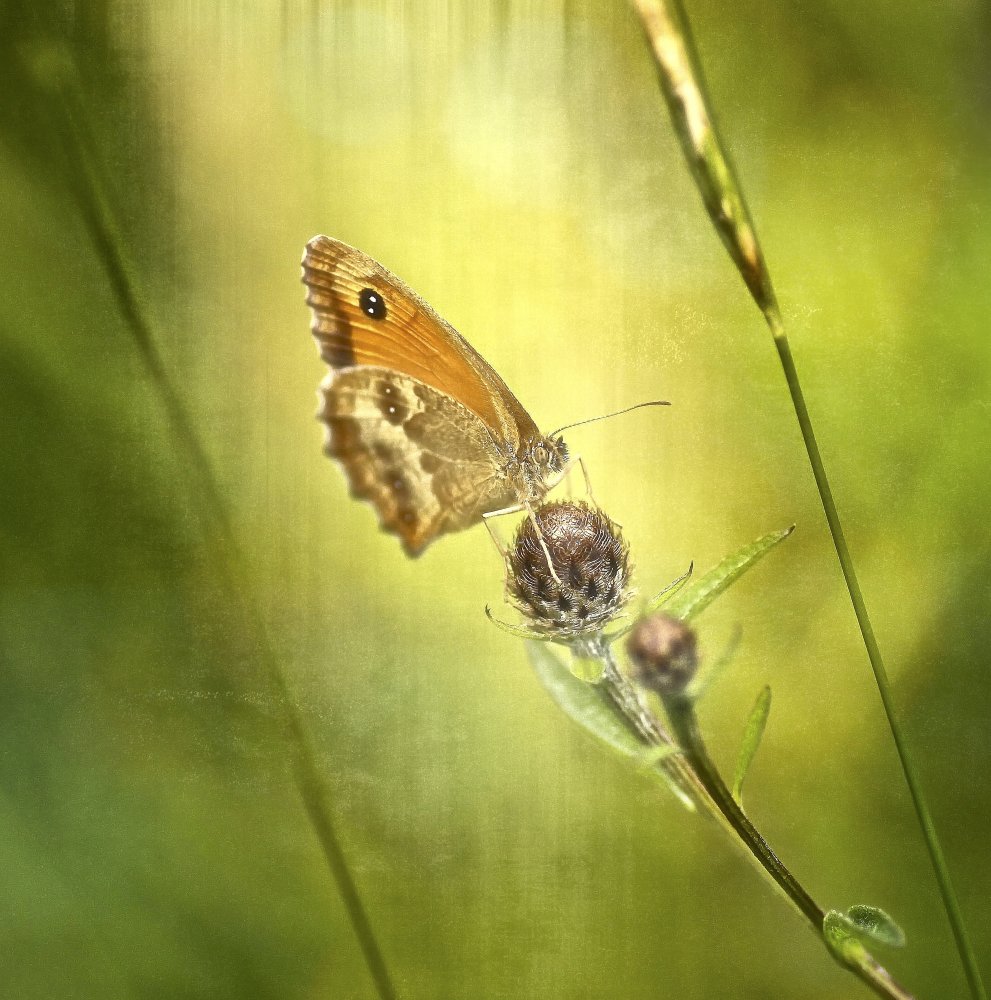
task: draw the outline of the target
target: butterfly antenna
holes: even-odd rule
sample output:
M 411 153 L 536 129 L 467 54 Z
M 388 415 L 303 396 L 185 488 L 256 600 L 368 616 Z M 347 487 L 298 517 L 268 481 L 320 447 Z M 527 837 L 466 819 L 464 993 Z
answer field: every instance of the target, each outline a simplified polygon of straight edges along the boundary
M 565 431 L 576 427 L 621 415 L 641 408 L 657 406 L 667 406 L 671 405 L 669 401 L 658 400 L 642 402 L 626 408 L 592 418 L 585 419 L 562 427 L 552 432 L 551 437 L 555 437 Z

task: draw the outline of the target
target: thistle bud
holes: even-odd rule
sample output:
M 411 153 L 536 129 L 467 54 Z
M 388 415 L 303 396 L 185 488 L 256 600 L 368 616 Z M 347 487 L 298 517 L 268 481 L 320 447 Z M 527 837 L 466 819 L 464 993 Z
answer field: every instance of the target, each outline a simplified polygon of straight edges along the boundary
M 542 505 L 520 525 L 508 556 L 508 586 L 511 597 L 536 630 L 556 639 L 578 639 L 596 632 L 622 611 L 632 595 L 628 586 L 630 571 L 628 548 L 617 528 L 599 508 L 582 501 L 559 501 Z
M 697 668 L 696 636 L 693 630 L 681 620 L 662 613 L 657 613 L 641 620 L 634 628 L 627 642 L 627 650 L 634 667 L 634 677 L 638 682 L 664 696 L 682 693 L 694 676 Z

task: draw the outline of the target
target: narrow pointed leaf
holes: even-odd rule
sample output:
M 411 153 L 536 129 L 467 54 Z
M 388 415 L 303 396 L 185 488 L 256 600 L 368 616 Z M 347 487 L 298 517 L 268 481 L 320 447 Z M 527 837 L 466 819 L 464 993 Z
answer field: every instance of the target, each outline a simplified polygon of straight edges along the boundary
M 668 771 L 663 765 L 672 758 L 684 752 L 674 743 L 661 746 L 655 746 L 642 750 L 639 756 L 639 763 L 642 769 L 652 777 L 659 777 L 680 803 L 690 812 L 695 812 L 697 808 L 696 804 L 674 777 Z
M 655 746 L 642 750 L 639 756 L 639 760 L 642 766 L 646 769 L 652 769 L 664 761 L 673 756 L 683 752 L 680 747 L 674 744 L 665 744 L 667 745 Z
M 771 686 L 765 686 L 758 695 L 745 727 L 743 739 L 737 761 L 732 792 L 733 798 L 742 806 L 742 790 L 744 781 L 762 739 L 771 706 Z
M 685 621 L 695 617 L 742 575 L 794 530 L 792 526 L 786 529 L 769 533 L 725 559 L 714 568 L 695 580 L 679 592 L 665 607 L 666 612 Z
M 650 614 L 659 609 L 675 597 L 689 581 L 694 571 L 694 562 L 684 573 L 666 586 L 645 604 L 643 611 L 644 616 Z
M 486 605 L 484 610 L 487 617 L 493 624 L 503 631 L 509 634 L 517 637 L 535 641 L 545 642 L 549 641 L 548 637 L 524 626 L 505 622 L 495 617 L 490 606 Z
M 666 586 L 649 600 L 642 603 L 640 611 L 630 623 L 610 633 L 605 636 L 607 643 L 611 643 L 627 635 L 635 626 L 640 619 L 660 609 L 678 593 L 690 579 L 693 572 L 694 564 L 691 564 L 686 572 Z

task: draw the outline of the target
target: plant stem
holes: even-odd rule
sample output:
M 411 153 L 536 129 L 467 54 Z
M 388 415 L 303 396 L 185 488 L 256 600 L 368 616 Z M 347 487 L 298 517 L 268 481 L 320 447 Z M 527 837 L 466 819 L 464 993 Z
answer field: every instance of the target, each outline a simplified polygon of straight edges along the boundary
M 987 1000 L 987 995 L 941 844 L 908 746 L 899 723 L 888 677 L 833 498 L 786 334 L 775 305 L 766 315 L 785 376 L 829 529 L 862 636 L 916 815 L 922 831 L 943 902 L 971 993 L 976 1000 Z
M 719 809 L 729 821 L 734 830 L 763 867 L 814 927 L 821 927 L 826 912 L 816 903 L 775 854 L 732 796 L 708 754 L 698 730 L 697 721 L 691 701 L 683 697 L 665 699 L 665 706 L 676 738 L 698 774 L 702 783 Z
M 761 866 L 789 898 L 827 945 L 834 958 L 855 973 L 880 996 L 893 1000 L 913 1000 L 912 996 L 896 982 L 859 941 L 853 941 L 848 948 L 839 951 L 831 946 L 825 936 L 823 926 L 826 914 L 773 851 L 733 797 L 708 754 L 699 730 L 693 704 L 690 699 L 681 694 L 664 697 L 664 704 L 674 733 L 687 759 L 715 806 L 731 828 Z
M 988 999 L 940 842 L 898 719 L 887 675 L 825 471 L 767 267 L 741 187 L 717 127 L 706 90 L 701 65 L 680 0 L 633 0 L 658 69 L 661 89 L 688 164 L 712 222 L 771 330 L 829 529 L 909 791 L 933 867 L 942 901 L 974 1000 Z
M 317 764 L 313 745 L 301 713 L 283 672 L 275 669 L 274 677 L 280 688 L 291 736 L 292 756 L 297 787 L 346 910 L 351 925 L 380 1000 L 396 1000 L 397 996 L 381 949 L 339 840 L 332 818 L 334 810 L 330 789 Z
M 619 669 L 611 645 L 603 644 L 597 652 L 603 663 L 602 682 L 610 698 L 620 712 L 633 726 L 647 746 L 678 747 L 662 723 L 645 705 L 634 687 Z M 683 754 L 676 753 L 662 759 L 658 765 L 680 792 L 695 805 L 704 805 L 709 813 L 713 813 L 714 805 L 709 799 L 709 795 L 695 771 Z

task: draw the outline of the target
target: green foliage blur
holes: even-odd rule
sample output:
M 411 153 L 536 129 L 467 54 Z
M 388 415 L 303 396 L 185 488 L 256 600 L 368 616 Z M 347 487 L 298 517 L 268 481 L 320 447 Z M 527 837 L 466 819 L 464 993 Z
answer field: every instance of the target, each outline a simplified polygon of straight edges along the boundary
M 487 601 L 504 617 L 500 560 L 482 528 L 445 539 L 410 562 L 322 454 L 314 392 L 323 372 L 309 333 L 298 264 L 304 241 L 320 231 L 359 246 L 411 283 L 491 361 L 545 430 L 650 398 L 674 403 L 571 431 L 601 503 L 624 527 L 644 593 L 792 522 L 797 532 L 699 620 L 703 654 L 715 661 L 741 625 L 740 652 L 699 706 L 708 740 L 728 776 L 755 693 L 770 683 L 775 707 L 746 788 L 749 815 L 823 906 L 879 905 L 905 928 L 909 947 L 884 958 L 920 999 L 964 996 L 963 981 L 768 334 L 702 209 L 676 145 L 635 17 L 623 2 L 528 0 L 132 4 L 103 0 L 48 5 L 9 0 L 0 8 L 0 832 L 0 983 L 18 998 L 374 998 L 374 987 L 290 772 L 290 747 L 272 663 L 294 688 L 330 790 L 335 826 L 402 1000 L 866 996 L 713 825 L 687 813 L 628 763 L 608 756 L 556 710 L 529 670 L 521 644 L 484 619 Z M 991 970 L 989 583 L 989 327 L 991 33 L 981 4 L 690 1 L 687 5 L 717 111 L 760 234 L 840 509 L 980 961 Z

